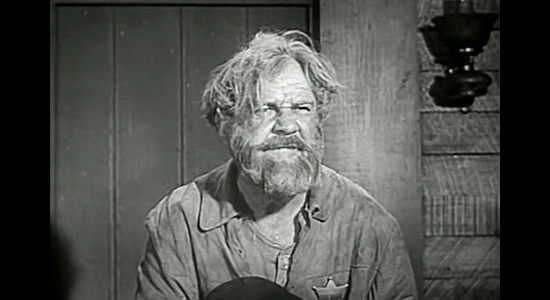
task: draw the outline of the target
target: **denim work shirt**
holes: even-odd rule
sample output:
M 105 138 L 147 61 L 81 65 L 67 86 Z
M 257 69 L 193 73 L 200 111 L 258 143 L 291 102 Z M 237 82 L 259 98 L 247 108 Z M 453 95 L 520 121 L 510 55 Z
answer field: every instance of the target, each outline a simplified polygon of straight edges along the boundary
M 250 212 L 237 188 L 236 180 L 238 172 L 234 162 L 230 161 L 186 185 L 176 189 L 149 212 L 145 223 L 149 236 L 145 256 L 138 268 L 138 286 L 135 299 L 159 300 L 164 299 L 202 299 L 210 291 L 223 283 L 239 277 L 255 276 L 274 281 L 292 293 L 304 299 L 417 299 L 413 272 L 398 223 L 388 212 L 361 187 L 327 167 L 322 165 L 318 180 L 307 196 L 305 205 L 297 219 L 297 237 L 294 245 L 283 247 L 270 241 L 257 230 L 250 218 Z

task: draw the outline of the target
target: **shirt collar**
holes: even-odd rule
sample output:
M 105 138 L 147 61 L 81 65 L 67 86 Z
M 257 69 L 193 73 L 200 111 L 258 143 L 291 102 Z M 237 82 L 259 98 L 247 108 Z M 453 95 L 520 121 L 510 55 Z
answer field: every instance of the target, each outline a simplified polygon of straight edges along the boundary
M 207 174 L 196 179 L 195 182 L 201 191 L 201 198 L 198 223 L 200 229 L 204 231 L 208 231 L 223 225 L 233 218 L 239 216 L 250 214 L 251 212 L 239 191 L 236 183 L 238 172 L 236 164 L 231 158 L 224 164 L 218 167 Z M 305 207 L 304 208 L 312 218 L 320 222 L 324 222 L 328 219 L 334 196 L 328 178 L 328 168 L 321 166 L 319 175 L 317 181 L 308 193 Z

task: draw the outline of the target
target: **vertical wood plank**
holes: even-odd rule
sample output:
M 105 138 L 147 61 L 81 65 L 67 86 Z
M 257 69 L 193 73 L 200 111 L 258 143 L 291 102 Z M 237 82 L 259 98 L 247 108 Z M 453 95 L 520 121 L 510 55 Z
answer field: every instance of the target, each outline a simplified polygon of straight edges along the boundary
M 459 198 L 462 209 L 461 211 L 462 217 L 458 219 L 459 224 L 458 228 L 457 233 L 461 235 L 469 235 L 475 232 L 475 228 L 473 220 L 475 220 L 475 213 L 474 206 L 475 200 L 471 197 L 461 196 Z
M 262 29 L 269 29 L 279 31 L 294 29 L 298 29 L 311 35 L 310 29 L 307 23 L 308 17 L 308 11 L 307 7 L 247 7 L 248 15 L 248 31 L 247 35 L 251 36 Z
M 55 213 L 55 118 L 56 120 L 55 111 L 55 77 L 56 55 L 55 57 L 56 49 L 55 45 L 57 39 L 55 34 L 56 20 L 54 1 L 50 0 L 50 100 L 49 98 L 50 120 L 50 170 L 50 225 L 55 219 L 54 211 Z
M 433 208 L 432 211 L 433 215 L 431 216 L 431 220 L 432 220 L 429 224 L 431 223 L 431 232 L 435 235 L 440 236 L 444 235 L 444 220 L 445 202 L 443 201 L 433 201 L 436 199 L 430 198 L 429 198 Z
M 181 94 L 179 8 L 175 7 L 150 8 L 140 7 L 124 7 L 116 9 L 116 50 L 117 140 L 117 241 L 118 299 L 133 299 L 136 287 L 136 269 L 145 249 L 146 233 L 143 223 L 147 212 L 156 204 L 161 197 L 178 184 L 178 175 L 179 139 L 178 135 Z
M 433 219 L 432 217 L 433 213 L 433 206 L 432 202 L 433 202 L 431 198 L 422 197 L 422 201 L 423 207 L 422 213 L 424 218 L 423 226 L 424 230 L 424 236 L 429 236 L 433 235 L 432 225 Z
M 110 135 L 112 114 L 113 74 L 112 15 L 108 8 L 65 7 L 57 9 L 58 21 L 58 52 L 56 98 L 57 109 L 56 113 L 57 129 L 56 149 L 58 153 L 56 163 L 56 219 L 60 236 L 68 241 L 68 254 L 72 259 L 75 276 L 72 281 L 71 299 L 110 299 L 110 279 L 113 275 L 110 271 L 110 266 L 113 262 L 111 253 L 111 204 L 112 194 L 110 178 L 111 171 L 110 160 Z
M 455 203 L 455 198 L 453 197 L 444 196 L 443 199 L 442 203 L 444 208 L 443 213 L 443 220 L 444 218 L 443 227 L 443 234 L 446 235 L 452 235 L 453 233 L 453 222 L 456 204 Z
M 416 29 L 416 3 L 412 1 L 383 0 L 361 1 L 355 0 L 335 1 L 321 0 L 320 5 L 320 28 L 323 53 L 331 59 L 343 84 L 347 87 L 326 125 L 326 163 L 365 187 L 394 215 L 401 225 L 409 251 L 420 292 L 422 273 L 422 229 L 421 200 L 417 186 L 419 166 L 418 75 L 419 64 L 417 56 Z
M 230 157 L 226 147 L 219 141 L 214 128 L 208 125 L 207 121 L 201 116 L 200 108 L 202 92 L 207 81 L 211 70 L 231 57 L 249 39 L 246 35 L 246 18 L 245 7 L 184 7 L 182 11 L 182 37 L 185 61 L 183 61 L 185 78 L 184 92 L 183 125 L 185 135 L 183 143 L 184 153 L 184 181 L 187 182 L 221 164 Z

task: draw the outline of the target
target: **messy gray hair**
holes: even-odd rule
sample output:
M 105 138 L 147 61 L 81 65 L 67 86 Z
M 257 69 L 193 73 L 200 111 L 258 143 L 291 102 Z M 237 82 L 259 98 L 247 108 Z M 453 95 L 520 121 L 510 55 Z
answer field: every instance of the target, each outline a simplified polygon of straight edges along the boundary
M 238 117 L 245 117 L 253 113 L 258 105 L 258 97 L 261 89 L 260 76 L 280 72 L 281 66 L 287 59 L 292 59 L 299 63 L 316 99 L 317 110 L 321 120 L 325 120 L 330 111 L 333 100 L 341 87 L 336 78 L 336 73 L 331 63 L 320 53 L 314 50 L 311 38 L 303 32 L 296 30 L 290 30 L 280 33 L 261 31 L 257 33 L 248 45 L 226 62 L 214 69 L 206 86 L 202 98 L 202 112 L 210 124 L 219 129 L 221 116 Z

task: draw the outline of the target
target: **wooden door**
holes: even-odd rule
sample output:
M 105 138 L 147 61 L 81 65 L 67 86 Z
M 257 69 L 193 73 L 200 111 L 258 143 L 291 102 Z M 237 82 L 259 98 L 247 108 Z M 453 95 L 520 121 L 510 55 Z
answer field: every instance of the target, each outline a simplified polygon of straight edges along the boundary
M 63 268 L 72 277 L 68 299 L 132 299 L 136 285 L 136 268 L 144 252 L 146 234 L 143 222 L 146 214 L 165 193 L 218 165 L 228 158 L 227 151 L 218 141 L 213 130 L 199 114 L 200 96 L 210 70 L 230 57 L 260 28 L 287 29 L 293 28 L 312 33 L 313 15 L 311 5 L 306 2 L 283 5 L 285 1 L 276 5 L 249 6 L 137 5 L 111 6 L 58 3 L 54 8 L 55 28 L 52 132 L 53 138 L 53 193 L 51 201 L 51 221 L 57 237 L 63 241 L 68 255 Z

